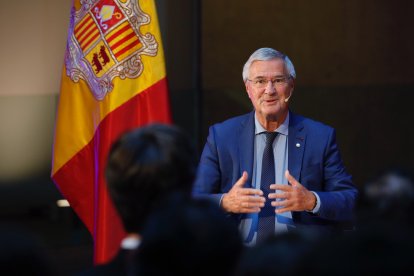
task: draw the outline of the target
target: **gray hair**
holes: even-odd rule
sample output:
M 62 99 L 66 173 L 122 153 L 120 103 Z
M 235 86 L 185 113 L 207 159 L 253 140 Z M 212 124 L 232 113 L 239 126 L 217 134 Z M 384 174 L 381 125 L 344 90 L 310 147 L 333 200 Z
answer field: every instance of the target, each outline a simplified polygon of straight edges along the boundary
M 244 81 L 248 80 L 247 79 L 251 64 L 255 61 L 266 61 L 274 59 L 281 59 L 285 62 L 285 66 L 290 76 L 294 79 L 296 78 L 296 73 L 293 65 L 291 61 L 288 56 L 274 49 L 270 48 L 261 48 L 257 50 L 249 57 L 243 68 L 242 76 Z

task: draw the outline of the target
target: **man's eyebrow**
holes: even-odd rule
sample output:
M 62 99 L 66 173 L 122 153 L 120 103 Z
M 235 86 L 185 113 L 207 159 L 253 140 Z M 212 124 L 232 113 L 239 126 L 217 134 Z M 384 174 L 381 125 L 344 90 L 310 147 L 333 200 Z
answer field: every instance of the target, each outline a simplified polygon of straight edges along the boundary
M 271 76 L 270 79 L 283 78 L 287 76 L 282 74 L 280 75 Z M 257 76 L 252 79 L 268 79 L 267 77 L 263 76 Z

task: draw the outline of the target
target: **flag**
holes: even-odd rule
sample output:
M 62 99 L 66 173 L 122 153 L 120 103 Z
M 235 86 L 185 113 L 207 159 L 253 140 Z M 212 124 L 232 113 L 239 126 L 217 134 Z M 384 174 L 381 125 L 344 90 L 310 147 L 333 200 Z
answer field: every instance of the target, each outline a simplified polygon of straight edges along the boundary
M 118 252 L 120 242 L 126 234 L 105 186 L 104 171 L 107 154 L 112 143 L 125 131 L 154 122 L 171 123 L 164 58 L 154 0 L 74 0 L 70 20 L 56 120 L 51 177 L 63 196 L 69 201 L 70 205 L 92 234 L 94 241 L 94 259 L 96 264 L 107 262 Z

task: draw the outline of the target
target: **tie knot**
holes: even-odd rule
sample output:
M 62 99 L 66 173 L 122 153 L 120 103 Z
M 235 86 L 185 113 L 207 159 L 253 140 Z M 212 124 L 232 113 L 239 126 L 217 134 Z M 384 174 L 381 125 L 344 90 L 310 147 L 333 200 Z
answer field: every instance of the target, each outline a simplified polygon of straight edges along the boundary
M 265 132 L 266 138 L 266 145 L 272 144 L 274 140 L 278 134 L 278 132 Z

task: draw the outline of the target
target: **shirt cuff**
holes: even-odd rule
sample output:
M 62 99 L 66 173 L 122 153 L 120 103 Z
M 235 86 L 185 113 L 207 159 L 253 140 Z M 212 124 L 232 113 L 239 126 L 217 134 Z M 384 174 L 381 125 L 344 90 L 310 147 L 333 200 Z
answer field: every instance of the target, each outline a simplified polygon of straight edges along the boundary
M 220 198 L 219 203 L 219 207 L 222 207 L 222 202 L 224 195 L 224 193 L 223 193 Z
M 310 211 L 311 213 L 315 214 L 319 211 L 321 204 L 320 198 L 319 197 L 317 193 L 313 191 L 310 191 L 315 195 L 316 199 L 316 204 L 314 208 Z

